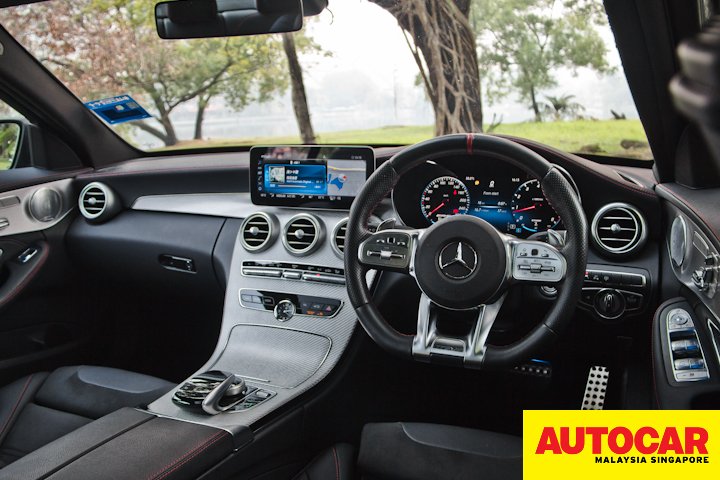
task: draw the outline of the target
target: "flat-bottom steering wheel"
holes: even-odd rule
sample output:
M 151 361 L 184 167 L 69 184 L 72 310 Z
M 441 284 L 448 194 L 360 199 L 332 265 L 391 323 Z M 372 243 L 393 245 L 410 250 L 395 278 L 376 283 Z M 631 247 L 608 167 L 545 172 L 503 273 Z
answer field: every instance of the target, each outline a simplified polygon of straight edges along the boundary
M 383 164 L 369 179 L 353 203 L 347 227 L 345 265 L 349 297 L 365 330 L 375 342 L 387 351 L 416 360 L 455 364 L 471 368 L 503 368 L 517 365 L 547 348 L 571 319 L 581 292 L 587 256 L 587 223 L 577 194 L 564 175 L 544 158 L 525 147 L 509 140 L 488 135 L 468 134 L 438 137 L 407 148 Z M 402 176 L 423 162 L 454 154 L 468 155 L 471 162 L 492 157 L 501 158 L 518 166 L 537 178 L 545 195 L 562 219 L 566 230 L 565 242 L 557 248 L 545 242 L 519 239 L 499 232 L 486 221 L 470 215 L 457 215 L 438 222 L 426 229 L 390 229 L 371 233 L 367 226 L 374 209 L 389 194 Z M 488 337 L 509 288 L 514 284 L 555 285 L 559 294 L 543 321 L 514 344 L 500 346 L 488 344 Z M 404 335 L 391 328 L 374 303 L 366 282 L 366 274 L 369 269 L 398 271 L 413 275 L 422 292 L 415 335 Z M 467 336 L 446 336 L 439 332 L 433 312 L 434 305 L 453 310 L 473 310 L 477 312 L 476 321 Z

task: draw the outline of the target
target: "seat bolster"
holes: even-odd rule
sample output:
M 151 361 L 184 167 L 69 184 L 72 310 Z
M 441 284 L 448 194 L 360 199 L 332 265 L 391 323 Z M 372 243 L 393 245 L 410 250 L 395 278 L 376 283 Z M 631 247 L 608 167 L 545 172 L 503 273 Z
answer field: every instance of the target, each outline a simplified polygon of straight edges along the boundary
M 444 425 L 413 423 L 380 423 L 366 425 L 363 429 L 358 463 L 359 469 L 364 478 L 428 480 L 440 478 L 498 480 L 522 479 L 522 442 L 520 438 L 491 432 Z
M 0 444 L 2 444 L 8 433 L 12 428 L 19 415 L 28 403 L 32 401 L 38 391 L 48 376 L 47 372 L 40 372 L 22 378 L 6 386 L 0 388 Z
M 351 480 L 354 476 L 354 448 L 348 444 L 337 444 L 323 452 L 318 456 L 302 471 L 295 478 L 295 480 Z
M 91 366 L 61 367 L 51 373 L 36 395 L 35 402 L 40 405 L 93 419 L 99 418 L 123 407 L 141 406 L 152 402 L 176 386 L 171 383 L 154 377 L 112 368 Z

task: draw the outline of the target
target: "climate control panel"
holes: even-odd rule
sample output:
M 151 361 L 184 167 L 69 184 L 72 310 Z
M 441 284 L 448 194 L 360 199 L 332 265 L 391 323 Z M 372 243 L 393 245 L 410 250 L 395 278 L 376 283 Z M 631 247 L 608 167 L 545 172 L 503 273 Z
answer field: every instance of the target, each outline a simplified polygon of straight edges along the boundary
M 240 289 L 239 294 L 239 300 L 242 307 L 263 311 L 272 312 L 277 320 L 283 322 L 290 320 L 296 315 L 303 316 L 332 318 L 339 312 L 343 305 L 342 301 L 335 299 L 270 291 L 250 289 Z

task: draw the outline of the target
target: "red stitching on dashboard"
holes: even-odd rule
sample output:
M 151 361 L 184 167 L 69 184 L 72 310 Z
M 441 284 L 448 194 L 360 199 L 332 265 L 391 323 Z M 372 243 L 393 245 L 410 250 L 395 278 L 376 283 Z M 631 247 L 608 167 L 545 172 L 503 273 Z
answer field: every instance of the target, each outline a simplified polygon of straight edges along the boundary
M 126 170 L 106 172 L 100 171 L 96 171 L 93 173 L 79 175 L 76 180 L 91 180 L 97 178 L 101 178 L 138 175 L 176 173 L 191 172 L 197 170 L 204 170 L 213 172 L 226 170 L 229 171 L 235 171 L 239 169 L 239 166 L 185 166 L 179 167 L 156 168 L 158 169 L 149 168 L 138 170 Z
M 586 172 L 610 182 L 617 186 L 632 192 L 640 194 L 648 197 L 657 199 L 657 195 L 650 190 L 643 187 L 642 189 L 625 184 L 606 175 L 590 168 L 582 163 L 574 159 L 561 151 L 549 148 L 541 144 L 529 140 L 507 135 L 498 135 L 498 136 L 509 139 L 527 147 L 528 148 L 538 150 L 548 155 L 563 159 L 571 163 L 575 166 L 582 169 Z
M 0 439 L 8 426 L 25 394 L 28 388 L 33 377 L 31 374 L 26 381 L 22 390 L 14 406 L 2 427 L 0 430 Z
M 215 433 L 215 434 L 180 457 L 164 467 L 158 472 L 147 478 L 153 480 L 159 480 L 165 478 L 215 443 L 222 439 L 227 432 L 223 431 L 220 431 Z
M 682 197 L 682 196 L 675 191 L 669 188 L 663 184 L 659 184 L 657 187 L 658 189 L 663 191 L 670 196 L 675 199 L 693 213 L 699 219 L 701 223 L 705 225 L 709 231 L 713 233 L 715 237 L 719 237 L 718 233 L 698 210 L 692 206 L 690 202 Z

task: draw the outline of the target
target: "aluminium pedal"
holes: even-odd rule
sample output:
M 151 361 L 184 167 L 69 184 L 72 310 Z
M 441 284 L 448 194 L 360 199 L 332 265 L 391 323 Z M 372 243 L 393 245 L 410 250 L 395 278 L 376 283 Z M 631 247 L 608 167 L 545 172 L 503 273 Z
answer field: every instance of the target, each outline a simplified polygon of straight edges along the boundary
M 602 366 L 592 366 L 589 371 L 588 377 L 582 404 L 581 410 L 602 410 L 606 399 L 606 393 L 609 377 L 609 368 Z

